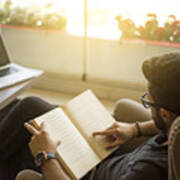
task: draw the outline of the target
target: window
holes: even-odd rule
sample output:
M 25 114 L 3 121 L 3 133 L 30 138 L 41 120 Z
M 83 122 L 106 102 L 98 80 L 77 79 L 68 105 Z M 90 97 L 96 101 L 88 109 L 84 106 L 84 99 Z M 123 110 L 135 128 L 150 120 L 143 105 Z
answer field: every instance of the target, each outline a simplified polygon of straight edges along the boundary
M 93 37 L 107 39 L 119 39 L 120 35 L 118 28 L 118 23 L 115 19 L 116 15 L 121 15 L 125 18 L 130 18 L 134 21 L 137 26 L 144 23 L 146 19 L 146 13 L 155 13 L 161 25 L 167 20 L 168 15 L 173 14 L 180 20 L 180 12 L 178 8 L 180 4 L 180 0 L 163 1 L 165 0 L 153 0 L 149 1 L 139 0 L 134 1 L 130 0 L 87 0 L 88 18 L 88 36 Z M 70 34 L 77 35 L 83 35 L 84 11 L 84 0 L 24 0 L 13 0 L 13 4 L 21 6 L 43 6 L 48 3 L 52 3 L 52 10 L 56 10 L 60 9 L 64 13 L 68 20 L 67 29 Z

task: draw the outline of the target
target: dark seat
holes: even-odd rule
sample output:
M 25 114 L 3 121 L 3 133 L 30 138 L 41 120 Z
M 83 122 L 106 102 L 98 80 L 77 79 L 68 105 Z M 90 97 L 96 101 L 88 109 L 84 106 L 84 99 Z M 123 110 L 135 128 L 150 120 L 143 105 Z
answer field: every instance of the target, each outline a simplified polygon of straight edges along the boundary
M 180 117 L 178 117 L 173 123 L 170 130 L 169 139 L 168 157 L 169 163 L 169 180 L 180 180 Z

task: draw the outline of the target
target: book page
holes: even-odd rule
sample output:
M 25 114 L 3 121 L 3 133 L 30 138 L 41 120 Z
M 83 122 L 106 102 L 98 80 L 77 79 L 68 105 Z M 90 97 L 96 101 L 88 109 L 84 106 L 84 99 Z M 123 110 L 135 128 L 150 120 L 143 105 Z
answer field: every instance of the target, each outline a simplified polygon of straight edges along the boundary
M 70 117 L 72 121 L 75 125 L 81 132 L 85 137 L 90 144 L 99 156 L 102 160 L 103 159 L 109 155 L 113 150 L 108 150 L 105 148 L 109 142 L 107 140 L 105 137 L 94 137 L 93 138 L 92 133 L 96 131 L 102 131 L 106 129 L 112 125 L 115 121 L 114 119 L 92 92 L 88 90 L 76 97 L 65 105 L 64 108 L 66 112 Z
M 48 129 L 52 138 L 62 141 L 61 142 L 57 149 L 57 154 L 62 158 L 64 162 L 69 168 L 75 176 L 78 179 L 84 175 L 98 163 L 101 162 L 99 158 L 91 148 L 85 140 L 66 115 L 61 108 L 57 108 L 39 117 L 34 120 L 37 124 L 39 127 L 41 123 L 41 122 L 45 121 Z

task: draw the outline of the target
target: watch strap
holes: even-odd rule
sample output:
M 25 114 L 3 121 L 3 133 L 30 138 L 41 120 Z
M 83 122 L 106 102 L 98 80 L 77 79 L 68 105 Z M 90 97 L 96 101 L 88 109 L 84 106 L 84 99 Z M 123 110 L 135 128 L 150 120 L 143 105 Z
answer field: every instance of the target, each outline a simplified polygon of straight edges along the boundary
M 42 166 L 44 163 L 46 161 L 50 159 L 56 159 L 57 161 L 57 158 L 55 154 L 51 152 L 43 151 L 42 151 L 38 153 L 35 158 L 35 163 L 37 166 L 42 167 Z
M 141 137 L 142 135 L 141 129 L 138 121 L 136 121 L 135 124 L 136 124 L 137 132 L 137 137 Z

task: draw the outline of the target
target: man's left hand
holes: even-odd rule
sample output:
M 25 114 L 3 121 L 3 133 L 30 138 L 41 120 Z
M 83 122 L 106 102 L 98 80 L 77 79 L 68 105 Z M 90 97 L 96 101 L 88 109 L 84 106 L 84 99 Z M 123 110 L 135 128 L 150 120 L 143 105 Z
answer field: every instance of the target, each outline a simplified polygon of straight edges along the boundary
M 60 141 L 54 141 L 51 137 L 48 131 L 47 127 L 45 123 L 42 123 L 42 125 L 40 129 L 38 130 L 35 128 L 29 123 L 25 123 L 25 125 L 24 125 L 29 132 L 33 135 L 29 144 L 29 146 L 34 157 L 40 152 L 45 151 L 55 153 L 56 151 L 56 149 L 60 143 Z

